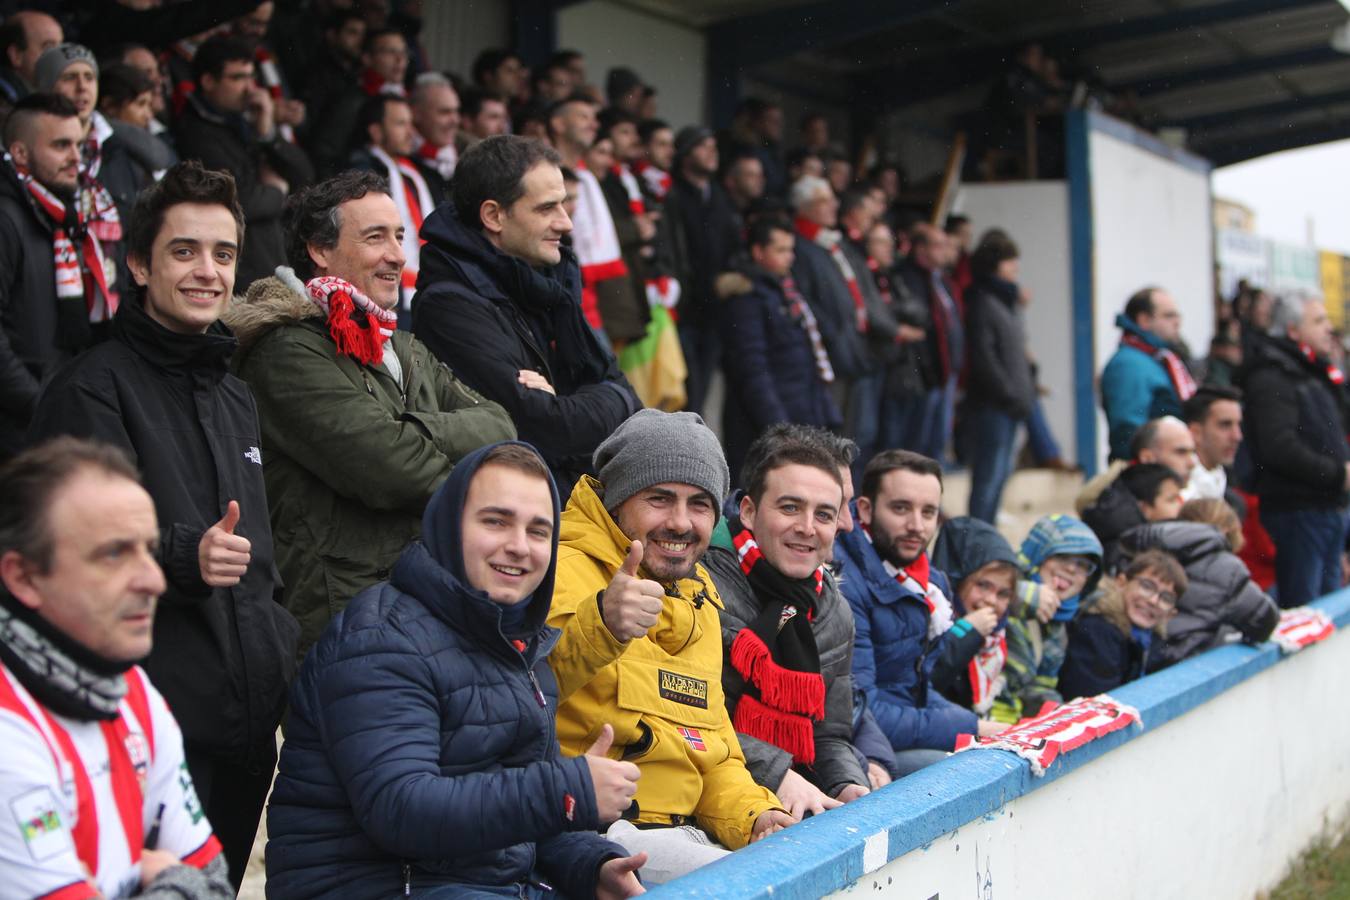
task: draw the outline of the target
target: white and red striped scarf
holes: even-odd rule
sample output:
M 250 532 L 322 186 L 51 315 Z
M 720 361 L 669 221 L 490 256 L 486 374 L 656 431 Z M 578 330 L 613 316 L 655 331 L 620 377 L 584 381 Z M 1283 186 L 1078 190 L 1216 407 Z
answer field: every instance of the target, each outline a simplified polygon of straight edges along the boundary
M 657 167 L 645 160 L 641 160 L 633 164 L 633 170 L 635 174 L 641 177 L 649 192 L 658 200 L 664 200 L 668 194 L 672 184 L 672 176 L 667 172 Z
M 97 237 L 87 226 L 77 204 L 72 208 L 34 178 L 26 167 L 19 166 L 7 153 L 4 158 L 13 167 L 35 210 L 49 221 L 53 228 L 53 254 L 56 296 L 59 300 L 83 297 L 90 322 L 100 322 L 110 319 L 116 312 L 119 297 L 109 290 L 104 257 Z
M 1150 356 L 1162 364 L 1181 402 L 1188 400 L 1197 392 L 1198 388 L 1192 376 L 1179 356 L 1169 349 L 1155 347 L 1139 336 L 1126 332 L 1122 337 L 1120 344 L 1132 347 Z
M 795 227 L 800 235 L 828 251 L 845 281 L 854 305 L 855 326 L 860 333 L 867 333 L 869 326 L 864 300 L 856 276 L 841 247 L 842 235 L 838 230 L 827 228 L 802 218 L 796 218 Z
M 1328 381 L 1334 385 L 1339 386 L 1345 384 L 1345 377 L 1343 371 L 1337 366 L 1323 358 L 1319 357 L 1315 350 L 1308 344 L 1299 341 L 1299 350 L 1306 360 L 1313 366 L 1324 371 Z
M 458 152 L 453 142 L 443 145 L 437 146 L 417 135 L 416 154 L 435 170 L 446 182 L 452 178 L 458 161 Z
M 930 560 L 924 552 L 912 564 L 902 569 L 883 559 L 883 569 L 907 591 L 922 597 L 930 613 L 928 637 L 932 639 L 946 632 L 954 623 L 954 612 L 951 602 L 937 584 L 930 577 Z M 873 539 L 868 526 L 861 526 L 862 532 L 870 543 Z
M 254 56 L 257 80 L 268 92 L 274 102 L 285 98 L 280 71 L 269 49 L 260 42 L 255 49 Z M 278 132 L 285 141 L 292 144 L 296 143 L 295 133 L 289 124 L 278 124 Z
M 636 177 L 626 164 L 615 164 L 611 170 L 616 177 L 618 177 L 626 192 L 630 211 L 635 216 L 646 215 L 645 200 Z
M 990 710 L 997 696 L 1001 693 L 1005 683 L 1003 672 L 1008 657 L 1006 632 L 1001 628 L 986 637 L 982 647 L 967 665 L 972 691 L 972 706 L 974 711 L 982 716 Z
M 823 383 L 829 384 L 835 380 L 835 374 L 830 361 L 813 311 L 797 289 L 794 280 L 789 276 L 782 279 L 781 286 L 788 305 L 787 311 L 790 318 L 799 323 L 808 336 L 811 345 L 817 373 Z
M 305 286 L 311 300 L 325 313 L 330 333 L 334 340 L 339 354 L 350 356 L 370 366 L 383 362 L 385 343 L 393 334 L 397 327 L 397 313 L 384 309 L 345 280 L 332 276 L 320 276 L 309 280 Z M 352 315 L 357 309 L 364 313 L 364 327 Z
M 406 98 L 407 94 L 405 86 L 399 83 L 387 81 L 373 69 L 367 68 L 361 74 L 361 88 L 369 96 L 375 96 L 381 94 L 389 94 Z
M 574 168 L 578 178 L 578 196 L 573 223 L 573 246 L 579 261 L 582 278 L 582 307 L 588 323 L 597 328 L 604 327 L 598 306 L 596 286 L 599 282 L 628 276 L 629 272 L 622 257 L 614 224 L 602 190 L 595 175 L 579 159 Z
M 401 307 L 409 310 L 420 267 L 420 246 L 424 243 L 419 234 L 424 218 L 435 209 L 427 182 L 411 159 L 401 156 L 395 158 L 377 146 L 372 145 L 368 150 L 386 169 L 391 194 L 404 227 L 402 246 L 406 259 L 402 275 Z
M 121 241 L 124 235 L 120 214 L 112 195 L 98 179 L 102 160 L 101 152 L 104 144 L 113 134 L 112 126 L 102 114 L 96 111 L 92 114 L 89 134 L 81 148 L 81 166 L 79 188 L 77 195 L 79 211 L 85 225 L 98 241 L 101 254 L 108 245 Z M 120 295 L 116 268 L 105 255 L 104 267 L 107 278 L 107 292 L 114 310 Z

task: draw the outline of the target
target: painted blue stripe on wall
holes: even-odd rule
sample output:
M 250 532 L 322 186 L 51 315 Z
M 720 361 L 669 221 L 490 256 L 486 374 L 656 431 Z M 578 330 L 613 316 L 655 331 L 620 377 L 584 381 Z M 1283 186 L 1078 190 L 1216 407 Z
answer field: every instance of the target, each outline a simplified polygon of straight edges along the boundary
M 1093 336 L 1094 320 L 1094 241 L 1089 144 L 1090 122 L 1083 110 L 1072 110 L 1066 116 L 1066 150 L 1069 209 L 1072 295 L 1074 398 L 1077 462 L 1088 477 L 1095 475 L 1100 464 L 1097 439 L 1097 409 L 1095 383 L 1096 364 Z
M 732 900 L 799 898 L 810 900 L 849 886 L 866 874 L 863 867 L 864 843 L 873 835 L 886 834 L 887 862 L 931 843 L 937 838 L 1083 766 L 1149 730 L 1153 730 L 1280 662 L 1282 655 L 1274 644 L 1252 647 L 1235 645 L 1219 648 L 1111 692 L 1113 697 L 1138 709 L 1146 726 L 1112 733 L 1062 757 L 1050 766 L 1044 778 L 1034 779 L 1027 764 L 1008 752 L 963 752 L 827 814 L 807 820 L 670 884 L 653 887 L 648 894 L 655 898 L 724 898 Z M 1311 604 L 1331 615 L 1338 628 L 1350 627 L 1350 592 L 1348 588 Z

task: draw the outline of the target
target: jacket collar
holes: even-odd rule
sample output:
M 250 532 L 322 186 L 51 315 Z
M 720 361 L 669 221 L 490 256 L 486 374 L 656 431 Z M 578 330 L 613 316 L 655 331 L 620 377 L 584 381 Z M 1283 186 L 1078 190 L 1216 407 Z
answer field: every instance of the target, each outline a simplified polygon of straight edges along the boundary
M 237 341 L 227 327 L 217 320 L 203 334 L 181 334 L 171 331 L 149 316 L 142 305 L 145 299 L 143 289 L 140 295 L 122 303 L 113 320 L 113 336 L 150 363 L 164 370 L 199 372 L 222 377 L 226 372 L 228 361 L 237 346 Z
M 1166 343 L 1152 333 L 1143 329 L 1122 313 L 1117 315 L 1115 322 L 1116 326 L 1126 333 L 1134 335 L 1156 349 L 1166 349 Z
M 919 594 L 908 590 L 895 578 L 890 575 L 872 543 L 858 526 L 853 531 L 840 535 L 837 539 L 837 544 L 850 564 L 843 577 L 848 578 L 853 572 L 864 581 L 873 598 L 879 603 L 892 604 L 905 600 L 911 600 L 927 606 L 925 599 Z

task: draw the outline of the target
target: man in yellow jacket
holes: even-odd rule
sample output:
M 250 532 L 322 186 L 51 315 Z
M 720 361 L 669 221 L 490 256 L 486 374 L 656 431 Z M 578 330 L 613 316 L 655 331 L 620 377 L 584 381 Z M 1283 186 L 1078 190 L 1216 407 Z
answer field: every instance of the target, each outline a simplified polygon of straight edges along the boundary
M 614 727 L 612 756 L 636 763 L 641 773 L 633 805 L 606 835 L 632 852 L 648 852 L 643 881 L 656 884 L 676 877 L 795 822 L 773 793 L 753 782 L 726 710 L 721 678 L 722 652 L 718 611 L 722 604 L 711 579 L 700 563 L 730 484 L 728 469 L 717 439 L 696 414 L 642 410 L 627 420 L 597 449 L 594 461 L 600 479 L 583 476 L 563 513 L 556 585 L 548 623 L 563 632 L 549 659 L 559 685 L 558 736 L 565 754 L 580 755 L 593 745 L 607 723 Z

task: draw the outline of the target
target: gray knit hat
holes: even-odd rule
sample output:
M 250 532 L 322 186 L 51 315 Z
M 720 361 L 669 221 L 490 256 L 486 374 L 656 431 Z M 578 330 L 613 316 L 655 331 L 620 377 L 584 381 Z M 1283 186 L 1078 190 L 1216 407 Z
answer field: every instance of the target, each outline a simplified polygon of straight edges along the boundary
M 661 483 L 689 484 L 707 491 L 714 499 L 719 512 L 729 490 L 729 470 L 721 447 L 716 437 L 697 414 L 690 412 L 668 412 L 647 408 L 638 411 L 623 423 L 597 449 L 594 455 L 594 464 L 604 488 L 605 507 L 613 510 L 639 491 Z
M 50 48 L 40 55 L 35 66 L 35 83 L 38 91 L 47 92 L 53 90 L 59 78 L 69 66 L 79 62 L 84 62 L 92 68 L 94 77 L 98 79 L 99 69 L 95 55 L 86 47 L 80 44 L 67 42 Z

